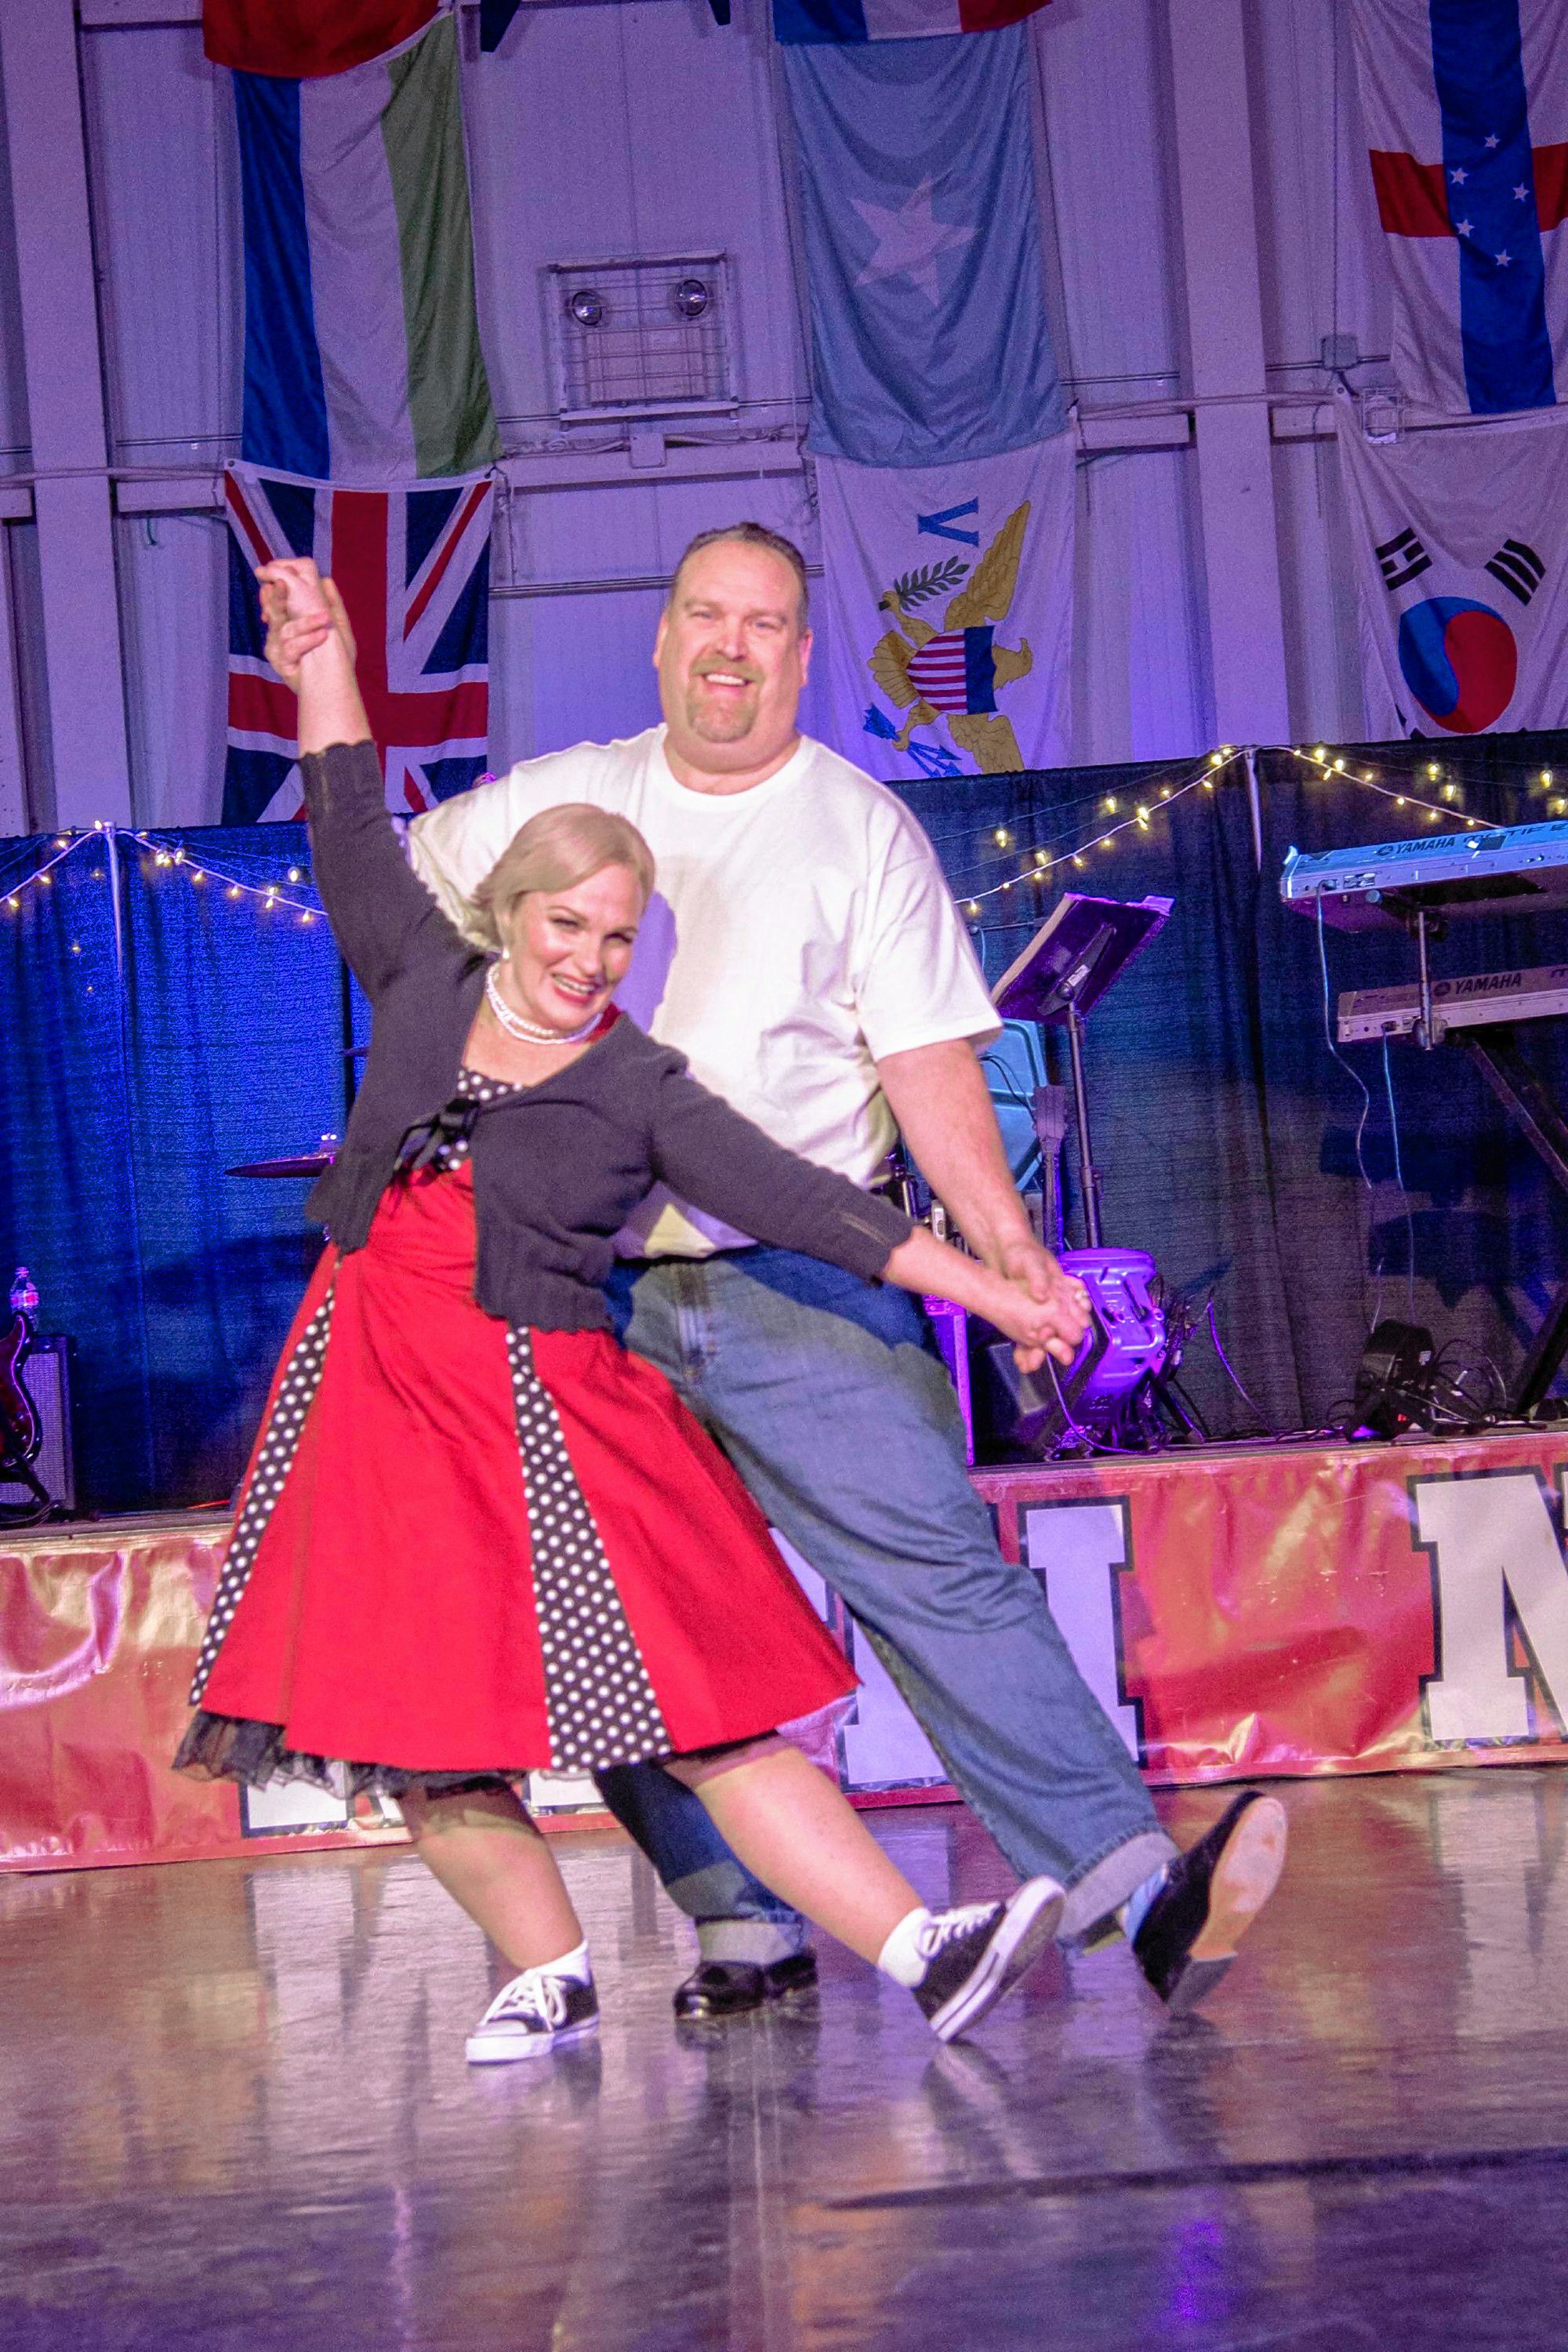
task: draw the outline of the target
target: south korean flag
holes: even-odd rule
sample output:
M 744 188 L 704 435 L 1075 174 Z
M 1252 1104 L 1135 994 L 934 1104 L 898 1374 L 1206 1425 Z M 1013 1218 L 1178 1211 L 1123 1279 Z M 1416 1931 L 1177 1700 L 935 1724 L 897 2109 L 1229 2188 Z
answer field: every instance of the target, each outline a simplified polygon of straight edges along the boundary
M 1502 423 L 1405 431 L 1391 440 L 1367 438 L 1354 403 L 1338 405 L 1338 439 L 1351 521 L 1357 581 L 1368 734 L 1437 738 L 1568 725 L 1568 416 L 1559 410 Z

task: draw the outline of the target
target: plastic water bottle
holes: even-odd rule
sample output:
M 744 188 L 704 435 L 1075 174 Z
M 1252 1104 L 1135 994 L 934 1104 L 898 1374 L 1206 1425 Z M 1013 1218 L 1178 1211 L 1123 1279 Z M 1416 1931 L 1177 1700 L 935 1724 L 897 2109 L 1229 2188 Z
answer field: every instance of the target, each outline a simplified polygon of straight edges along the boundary
M 36 1314 L 39 1305 L 39 1297 L 29 1272 L 24 1265 L 16 1269 L 9 1295 L 9 1306 L 13 1313 L 25 1312 L 30 1315 Z

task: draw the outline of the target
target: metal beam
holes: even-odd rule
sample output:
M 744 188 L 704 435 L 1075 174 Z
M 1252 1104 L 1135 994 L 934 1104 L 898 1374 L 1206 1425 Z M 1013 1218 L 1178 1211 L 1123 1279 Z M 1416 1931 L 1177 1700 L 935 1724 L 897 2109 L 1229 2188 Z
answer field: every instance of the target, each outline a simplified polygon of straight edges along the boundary
M 1196 426 L 1199 520 L 1205 575 L 1216 734 L 1232 742 L 1275 742 L 1290 740 L 1280 567 L 1275 509 L 1243 0 L 1168 0 L 1185 297 Z
M 89 217 L 82 106 L 72 0 L 0 0 L 0 74 L 4 77 L 13 211 L 37 530 L 46 683 L 54 779 L 53 810 L 33 809 L 35 821 L 72 825 L 132 821 L 130 772 L 107 454 L 102 360 Z

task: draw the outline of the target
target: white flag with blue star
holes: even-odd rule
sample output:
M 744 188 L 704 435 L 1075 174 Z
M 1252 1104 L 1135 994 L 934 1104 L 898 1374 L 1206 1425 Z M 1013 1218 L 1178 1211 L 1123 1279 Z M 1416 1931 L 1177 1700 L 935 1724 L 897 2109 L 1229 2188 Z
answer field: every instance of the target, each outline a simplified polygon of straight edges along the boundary
M 826 580 L 824 638 L 833 716 L 829 740 L 840 753 L 881 779 L 1007 772 L 1066 762 L 1073 581 L 1074 446 L 1069 434 L 1031 447 L 935 468 L 877 468 L 819 457 L 816 467 Z

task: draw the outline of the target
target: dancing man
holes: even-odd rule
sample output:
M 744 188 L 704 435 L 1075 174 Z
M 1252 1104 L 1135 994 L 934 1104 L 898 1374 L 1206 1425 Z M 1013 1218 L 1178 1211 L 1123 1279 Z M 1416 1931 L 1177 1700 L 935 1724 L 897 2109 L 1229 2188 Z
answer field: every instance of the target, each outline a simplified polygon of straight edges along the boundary
M 999 1024 L 931 844 L 892 793 L 797 729 L 811 650 L 805 562 L 788 540 L 749 521 L 700 535 L 679 563 L 653 648 L 664 723 L 636 738 L 540 757 L 419 818 L 411 832 L 415 866 L 456 924 L 472 923 L 467 898 L 524 820 L 561 801 L 590 803 L 632 819 L 659 863 L 662 925 L 649 918 L 620 1001 L 710 1087 L 781 1143 L 866 1185 L 898 1130 L 976 1255 L 1047 1308 L 1058 1333 L 1082 1329 L 1082 1300 L 1033 1235 L 1009 1171 L 974 1050 Z M 720 1441 L 768 1518 L 847 1602 L 971 1806 L 1020 1875 L 1049 1874 L 1067 1888 L 1061 1938 L 1081 1948 L 1127 1935 L 1147 1979 L 1173 2009 L 1188 2009 L 1215 1984 L 1280 1875 L 1286 1820 L 1278 1801 L 1245 1791 L 1194 1848 L 1177 1854 L 1115 1729 L 1079 1674 L 1029 1569 L 1005 1559 L 966 1474 L 958 1409 L 911 1298 L 721 1224 L 662 1193 L 645 1205 L 612 1286 L 627 1346 L 660 1369 Z M 811 1984 L 816 1968 L 801 1921 L 735 1859 L 695 1797 L 655 1767 L 602 1774 L 605 1800 L 652 1859 L 670 1895 L 697 1921 L 701 1964 L 675 1995 L 680 2016 L 734 2014 Z
M 265 566 L 280 675 L 296 687 L 315 871 L 337 940 L 374 1008 L 371 1053 L 341 1155 L 310 1200 L 332 1233 L 286 1343 L 246 1482 L 200 1660 L 180 1768 L 263 1785 L 279 1773 L 399 1796 L 421 1857 L 516 1969 L 468 2041 L 472 2063 L 532 2057 L 595 2031 L 599 2014 L 584 1935 L 553 1859 L 513 1790 L 531 1768 L 625 1766 L 657 1758 L 752 1866 L 912 1994 L 942 2040 L 979 2021 L 1051 1937 L 1063 1890 L 1039 1875 L 1005 1902 L 929 1912 L 832 1784 L 775 1727 L 842 1702 L 854 1678 L 779 1559 L 756 1506 L 661 1375 L 615 1342 L 601 1284 L 615 1232 L 660 1175 L 713 1211 L 857 1274 L 921 1288 L 939 1282 L 1016 1336 L 1025 1363 L 1071 1349 L 1021 1287 L 961 1256 L 842 1177 L 784 1151 L 701 1087 L 613 1004 L 655 877 L 646 843 L 624 816 L 560 804 L 520 827 L 468 910 L 489 940 L 477 950 L 444 919 L 406 867 L 387 811 L 341 602 L 304 559 Z

